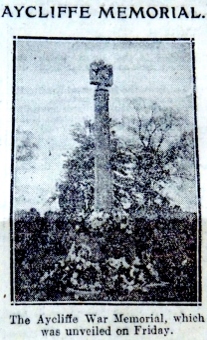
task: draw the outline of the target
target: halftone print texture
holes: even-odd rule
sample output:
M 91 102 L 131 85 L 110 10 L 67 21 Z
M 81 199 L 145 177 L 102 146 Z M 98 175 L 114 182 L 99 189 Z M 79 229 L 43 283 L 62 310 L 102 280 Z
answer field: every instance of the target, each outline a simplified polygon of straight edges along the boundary
M 57 303 L 156 304 L 187 304 L 192 305 L 201 303 L 200 238 L 200 213 L 199 175 L 196 112 L 194 53 L 194 41 L 189 39 L 74 39 L 70 38 L 44 39 L 20 37 L 14 39 L 13 153 L 11 193 L 11 265 L 12 303 Z

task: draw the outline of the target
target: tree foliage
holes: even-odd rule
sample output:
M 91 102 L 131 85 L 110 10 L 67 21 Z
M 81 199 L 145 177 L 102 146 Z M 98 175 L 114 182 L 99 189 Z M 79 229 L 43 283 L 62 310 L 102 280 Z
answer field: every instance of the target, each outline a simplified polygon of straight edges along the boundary
M 176 117 L 176 113 L 172 110 L 164 109 L 153 103 L 147 116 L 135 105 L 135 115 L 122 127 L 123 133 L 130 135 L 129 139 L 123 138 L 116 131 L 116 127 L 122 124 L 111 122 L 111 164 L 113 183 L 113 206 L 120 211 L 127 211 L 135 215 L 148 212 L 153 214 L 161 209 L 173 209 L 171 202 L 164 189 L 166 184 L 176 182 L 179 177 L 184 181 L 193 181 L 194 177 L 193 155 L 193 133 L 190 131 L 182 131 L 182 120 Z M 77 125 L 72 132 L 73 138 L 78 144 L 72 153 L 67 153 L 65 159 L 63 167 L 65 171 L 64 179 L 58 186 L 57 196 L 61 210 L 72 216 L 82 215 L 86 216 L 93 211 L 94 189 L 94 152 L 95 148 L 94 133 L 94 125 L 90 121 L 86 121 L 84 126 Z M 173 135 L 180 131 L 178 137 L 174 138 Z

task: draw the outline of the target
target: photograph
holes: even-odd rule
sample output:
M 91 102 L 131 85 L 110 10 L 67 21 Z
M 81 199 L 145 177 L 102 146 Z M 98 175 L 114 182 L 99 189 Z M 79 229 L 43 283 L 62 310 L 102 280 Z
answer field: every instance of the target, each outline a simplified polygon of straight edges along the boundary
M 195 57 L 194 56 L 194 39 L 177 39 L 71 38 L 25 37 L 21 36 L 13 39 L 13 110 L 11 184 L 11 301 L 16 304 L 55 303 L 150 304 L 195 304 L 201 302 L 201 220 L 198 139 L 197 135 Z

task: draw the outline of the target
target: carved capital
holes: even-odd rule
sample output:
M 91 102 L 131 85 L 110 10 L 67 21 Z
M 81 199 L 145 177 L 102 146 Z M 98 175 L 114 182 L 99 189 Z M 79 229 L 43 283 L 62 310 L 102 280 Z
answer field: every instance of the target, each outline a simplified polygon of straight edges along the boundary
M 100 62 L 94 62 L 90 64 L 90 84 L 95 85 L 96 85 L 99 87 L 109 87 L 113 85 L 113 70 L 112 65 L 107 65 L 102 61 L 98 61 Z

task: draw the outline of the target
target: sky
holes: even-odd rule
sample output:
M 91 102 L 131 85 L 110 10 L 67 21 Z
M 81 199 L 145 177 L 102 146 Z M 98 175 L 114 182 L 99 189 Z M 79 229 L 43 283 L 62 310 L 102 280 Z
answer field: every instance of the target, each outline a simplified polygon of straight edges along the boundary
M 41 214 L 50 209 L 55 211 L 58 207 L 57 202 L 49 206 L 48 199 L 55 193 L 56 185 L 62 177 L 63 154 L 74 149 L 75 143 L 72 138 L 71 131 L 74 125 L 78 123 L 83 123 L 85 119 L 94 119 L 94 86 L 89 83 L 89 66 L 91 62 L 101 60 L 113 66 L 113 85 L 110 89 L 110 117 L 119 120 L 125 121 L 134 115 L 134 107 L 140 102 L 152 103 L 156 102 L 163 107 L 172 108 L 185 122 L 183 129 L 192 130 L 194 121 L 191 46 L 190 41 L 142 41 L 52 40 L 16 40 L 16 64 L 15 143 L 16 152 L 15 173 L 15 192 L 14 209 L 29 209 L 34 206 Z M 194 184 L 189 187 L 183 188 L 181 194 L 178 188 L 168 188 L 176 204 L 182 204 L 184 210 L 194 211 L 196 207 L 195 202 L 196 193 Z M 169 138 L 178 138 L 182 128 L 173 131 Z M 122 130 L 123 139 L 126 131 Z

